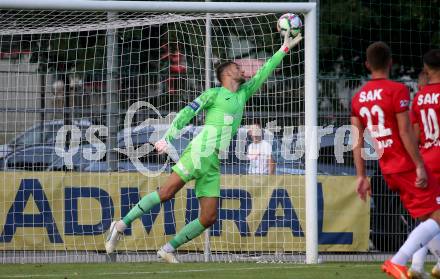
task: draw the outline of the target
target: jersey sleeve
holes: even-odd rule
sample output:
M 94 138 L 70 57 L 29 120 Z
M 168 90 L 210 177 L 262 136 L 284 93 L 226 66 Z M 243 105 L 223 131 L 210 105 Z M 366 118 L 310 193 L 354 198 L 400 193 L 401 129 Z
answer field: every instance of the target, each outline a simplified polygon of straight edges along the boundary
M 244 88 L 245 100 L 247 101 L 262 85 L 272 73 L 277 66 L 279 65 L 286 54 L 283 50 L 279 50 L 267 61 L 249 81 L 242 85 L 242 88 Z
M 406 86 L 402 85 L 393 96 L 393 109 L 395 113 L 398 113 L 406 111 L 409 109 L 410 100 L 410 96 L 408 88 Z
M 171 124 L 171 126 L 166 132 L 164 137 L 166 141 L 170 142 L 177 136 L 181 129 L 182 129 L 190 122 L 192 118 L 198 114 L 203 110 L 209 108 L 214 103 L 214 99 L 216 95 L 215 90 L 211 89 L 203 93 L 179 112 L 176 117 Z

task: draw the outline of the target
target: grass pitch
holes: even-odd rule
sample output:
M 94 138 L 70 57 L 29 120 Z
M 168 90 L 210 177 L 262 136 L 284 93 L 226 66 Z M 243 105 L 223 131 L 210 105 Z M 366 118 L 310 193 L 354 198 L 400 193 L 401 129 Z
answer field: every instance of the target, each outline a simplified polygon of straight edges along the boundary
M 222 278 L 233 279 L 268 279 L 275 278 L 322 279 L 327 279 L 337 278 L 341 279 L 360 278 L 387 278 L 380 270 L 380 263 L 328 263 L 317 265 L 281 264 L 235 263 L 189 263 L 173 265 L 162 263 L 113 263 L 109 264 L 8 264 L 0 265 L 0 278 L 50 278 L 73 279 L 78 278 L 93 279 L 106 278 L 104 279 L 121 278 L 148 278 L 159 279 L 170 278 L 174 279 L 189 278 L 218 279 Z

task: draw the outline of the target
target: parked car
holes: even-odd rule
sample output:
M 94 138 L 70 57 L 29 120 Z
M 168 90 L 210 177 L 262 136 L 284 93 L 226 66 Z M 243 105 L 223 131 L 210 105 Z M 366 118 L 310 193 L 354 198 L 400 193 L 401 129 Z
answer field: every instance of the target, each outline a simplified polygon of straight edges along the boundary
M 24 132 L 17 136 L 7 144 L 0 145 L 0 159 L 5 157 L 16 150 L 29 146 L 36 145 L 54 145 L 55 143 L 56 135 L 58 131 L 64 124 L 64 120 L 55 120 L 42 123 L 38 123 Z M 74 120 L 72 124 L 77 126 L 81 130 L 83 135 L 85 135 L 85 131 L 92 125 L 91 121 L 84 119 L 80 120 Z
M 92 145 L 86 144 L 84 145 L 80 145 L 77 152 L 73 156 L 70 164 L 67 163 L 65 158 L 57 156 L 53 162 L 47 167 L 46 171 L 73 171 L 96 172 L 106 172 L 111 170 L 110 166 L 106 161 L 105 157 L 99 160 L 90 160 L 84 155 L 86 154 L 91 151 L 91 152 L 96 153 L 98 149 Z
M 59 158 L 53 145 L 32 145 L 34 146 L 29 146 L 16 150 L 12 153 L 3 158 L 2 167 L 3 171 L 42 171 L 46 170 L 51 164 Z
M 34 146 L 29 146 L 19 149 L 12 153 L 11 153 L 0 161 L 2 170 L 7 171 L 85 171 L 89 171 L 93 172 L 104 171 L 111 171 L 107 163 L 104 159 L 99 161 L 89 160 L 84 156 L 86 150 L 88 151 L 91 147 L 92 152 L 96 152 L 96 148 L 91 145 L 81 145 L 76 153 L 73 155 L 71 168 L 68 167 L 64 158 L 59 156 L 63 150 L 59 150 L 53 145 L 32 145 Z

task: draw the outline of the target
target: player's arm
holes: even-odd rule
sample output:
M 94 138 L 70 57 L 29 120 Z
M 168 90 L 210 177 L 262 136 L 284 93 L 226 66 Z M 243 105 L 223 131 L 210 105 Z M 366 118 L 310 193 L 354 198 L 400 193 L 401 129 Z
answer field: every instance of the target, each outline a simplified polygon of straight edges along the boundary
M 414 101 L 413 100 L 412 107 L 410 114 L 410 119 L 412 124 L 413 132 L 417 141 L 417 143 L 420 143 L 420 128 L 418 120 L 418 113 L 416 107 L 416 101 Z M 417 94 L 414 99 L 415 100 L 416 100 Z
M 272 156 L 269 156 L 268 161 L 268 170 L 270 175 L 275 174 L 276 165 L 274 160 L 273 160 Z
M 366 176 L 365 167 L 364 161 L 362 157 L 362 148 L 364 147 L 364 143 L 363 136 L 365 128 L 362 123 L 360 119 L 356 116 L 352 116 L 351 119 L 352 129 L 356 130 L 351 133 L 353 136 L 353 154 L 357 177 L 357 192 L 360 198 L 365 201 L 367 196 L 367 195 L 371 195 L 371 187 L 369 182 Z
M 413 131 L 417 141 L 417 143 L 420 143 L 420 127 L 418 123 L 413 123 Z
M 286 35 L 284 38 L 284 42 L 281 48 L 264 64 L 250 80 L 243 85 L 245 89 L 246 99 L 247 100 L 257 91 L 268 78 L 279 64 L 280 64 L 282 60 L 288 51 L 298 44 L 302 39 L 301 34 L 292 39 L 288 34 L 290 33 L 286 31 Z
M 192 119 L 203 110 L 209 108 L 212 104 L 214 99 L 215 93 L 213 90 L 208 90 L 203 93 L 197 98 L 192 102 L 190 103 L 177 114 L 170 127 L 165 134 L 162 140 L 158 141 L 155 145 L 158 153 L 162 153 L 166 152 L 167 146 Z
M 417 140 L 415 136 L 411 127 L 409 115 L 408 111 L 404 111 L 402 112 L 396 113 L 396 117 L 399 131 L 399 135 L 406 150 L 409 155 L 416 166 L 417 175 L 416 186 L 423 188 L 427 186 L 427 177 L 425 169 L 423 160 L 419 152 L 418 147 Z

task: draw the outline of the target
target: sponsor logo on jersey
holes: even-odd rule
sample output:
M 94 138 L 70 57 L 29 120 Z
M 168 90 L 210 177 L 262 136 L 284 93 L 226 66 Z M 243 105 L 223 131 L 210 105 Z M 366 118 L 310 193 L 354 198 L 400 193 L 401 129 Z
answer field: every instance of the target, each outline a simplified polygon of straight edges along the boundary
M 440 147 L 440 140 L 438 139 L 433 140 L 435 141 L 426 141 L 425 144 L 421 147 L 425 149 L 430 149 L 432 147 Z
M 436 200 L 437 204 L 440 204 L 440 197 L 436 197 Z
M 181 162 L 179 161 L 176 165 L 177 168 L 181 171 L 182 171 L 184 175 L 188 176 L 189 175 L 189 171 L 185 168 Z
M 400 100 L 400 106 L 401 108 L 406 107 L 410 106 L 409 105 L 409 100 Z
M 234 120 L 234 116 L 229 114 L 224 114 L 224 124 L 227 125 L 232 125 Z

